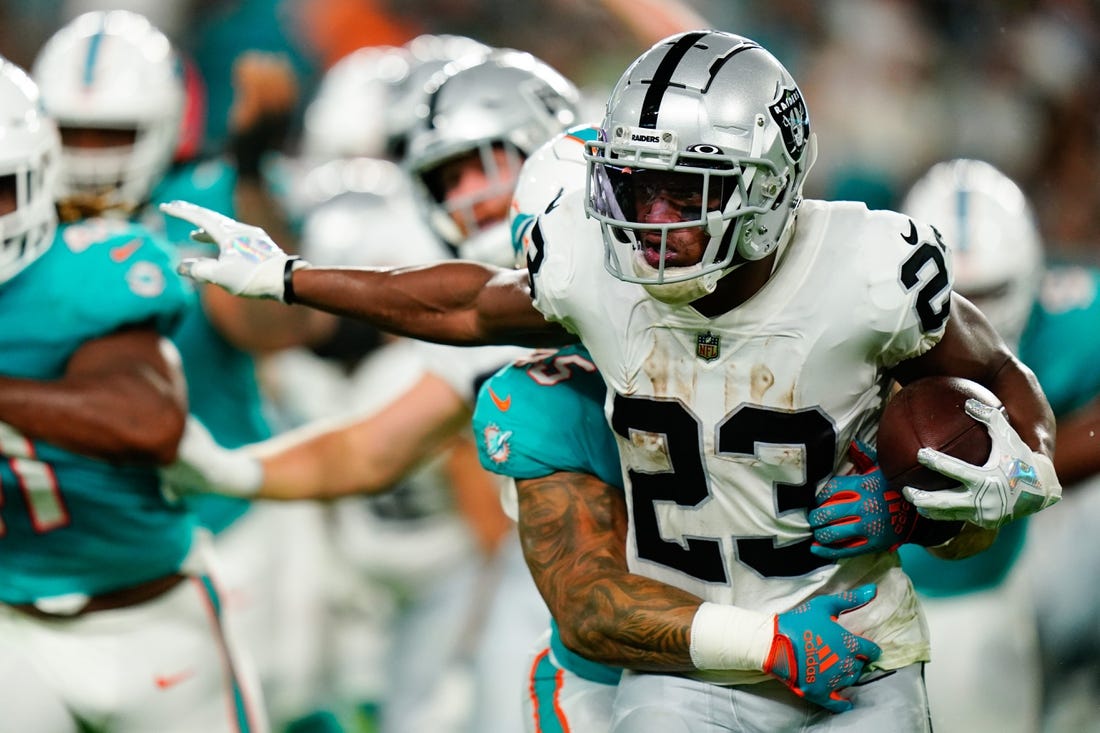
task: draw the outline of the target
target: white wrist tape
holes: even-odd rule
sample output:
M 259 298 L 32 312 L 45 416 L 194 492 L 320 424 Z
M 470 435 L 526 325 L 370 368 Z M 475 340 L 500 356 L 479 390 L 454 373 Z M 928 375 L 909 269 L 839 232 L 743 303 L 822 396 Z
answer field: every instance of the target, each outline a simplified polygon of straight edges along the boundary
M 694 617 L 691 630 L 690 654 L 693 663 L 699 670 L 747 670 L 762 671 L 774 637 L 774 615 L 727 605 L 704 602 L 698 609 Z
M 215 455 L 210 467 L 213 471 L 214 480 L 213 484 L 215 493 L 244 498 L 255 498 L 263 483 L 263 468 L 259 459 L 240 449 L 225 450 Z

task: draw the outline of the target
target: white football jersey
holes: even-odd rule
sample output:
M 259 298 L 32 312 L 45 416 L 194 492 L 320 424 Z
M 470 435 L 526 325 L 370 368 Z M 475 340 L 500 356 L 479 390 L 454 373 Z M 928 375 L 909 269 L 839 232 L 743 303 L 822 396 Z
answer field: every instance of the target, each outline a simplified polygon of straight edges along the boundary
M 914 592 L 894 552 L 830 562 L 813 556 L 806 514 L 818 489 L 835 473 L 850 470 L 846 449 L 855 437 L 873 443 L 888 381 L 884 368 L 928 350 L 942 337 L 952 282 L 946 252 L 931 227 L 893 212 L 869 211 L 861 203 L 806 201 L 799 210 L 795 233 L 765 287 L 744 304 L 716 318 L 706 318 L 690 307 L 666 305 L 649 296 L 641 286 L 616 279 L 605 270 L 601 227 L 584 216 L 583 193 L 576 193 L 541 218 L 528 257 L 536 308 L 581 336 L 610 389 L 605 410 L 618 440 L 630 513 L 628 556 L 633 571 L 690 591 L 707 600 L 772 613 L 785 611 L 813 596 L 876 582 L 879 592 L 872 604 L 841 617 L 846 627 L 873 640 L 884 649 L 876 666 L 891 669 L 929 658 L 927 633 Z M 760 673 L 703 673 L 699 677 L 730 684 L 761 680 Z

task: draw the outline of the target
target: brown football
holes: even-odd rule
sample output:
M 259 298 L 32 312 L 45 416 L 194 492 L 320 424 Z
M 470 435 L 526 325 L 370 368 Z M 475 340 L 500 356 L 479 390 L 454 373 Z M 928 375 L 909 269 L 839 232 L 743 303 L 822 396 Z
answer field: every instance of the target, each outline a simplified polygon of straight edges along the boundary
M 976 465 L 983 465 L 990 455 L 992 443 L 985 425 L 969 416 L 964 410 L 967 398 L 974 398 L 990 406 L 1001 407 L 1001 401 L 986 388 L 973 381 L 951 377 L 926 377 L 913 382 L 899 391 L 888 401 L 881 418 L 877 439 L 878 461 L 889 486 L 896 489 L 909 486 L 931 491 L 943 490 L 957 485 L 956 481 L 923 466 L 917 461 L 917 452 L 922 447 L 929 447 Z

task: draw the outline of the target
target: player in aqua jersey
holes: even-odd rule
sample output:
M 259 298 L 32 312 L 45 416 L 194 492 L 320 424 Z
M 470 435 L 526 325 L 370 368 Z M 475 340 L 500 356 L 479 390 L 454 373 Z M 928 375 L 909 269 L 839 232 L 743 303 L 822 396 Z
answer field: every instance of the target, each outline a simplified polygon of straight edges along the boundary
M 62 137 L 62 186 L 66 215 L 136 220 L 171 243 L 176 260 L 197 253 L 186 226 L 163 216 L 156 204 L 176 196 L 194 197 L 213 209 L 229 213 L 261 210 L 253 203 L 265 194 L 258 167 L 263 145 L 238 146 L 235 157 L 175 160 L 183 122 L 192 128 L 203 125 L 189 110 L 202 106 L 201 87 L 184 85 L 181 61 L 166 37 L 142 16 L 126 11 L 97 11 L 81 15 L 55 32 L 39 52 L 33 70 L 46 106 L 57 119 Z M 301 342 L 313 335 L 312 327 L 331 320 L 265 302 L 242 310 L 240 302 L 212 288 L 201 288 L 171 336 L 181 356 L 188 386 L 218 384 L 218 390 L 190 388 L 189 409 L 228 445 L 239 445 L 271 437 L 256 373 L 256 354 Z M 200 525 L 214 532 L 226 596 L 236 599 L 234 612 L 266 686 L 278 678 L 268 638 L 281 634 L 272 627 L 286 605 L 277 603 L 274 581 L 291 572 L 286 556 L 272 551 L 272 537 L 286 532 L 272 525 L 280 519 L 251 512 L 248 501 L 227 497 L 186 498 Z M 246 53 L 238 63 L 237 75 L 252 84 L 241 89 L 235 129 L 243 136 L 271 109 L 293 106 L 294 78 L 269 72 L 270 58 Z M 289 696 L 273 689 L 272 704 Z M 312 524 L 285 522 L 304 531 Z
M 3 232 L 0 347 L 0 571 L 0 642 L 5 650 L 0 670 L 0 730 L 74 733 L 78 730 L 240 731 L 265 729 L 262 716 L 254 715 L 259 689 L 228 638 L 220 600 L 192 514 L 162 494 L 157 467 L 173 459 L 185 416 L 186 393 L 176 354 L 165 339 L 191 304 L 191 291 L 173 274 L 173 260 L 145 229 L 121 220 L 87 219 L 57 228 L 54 205 L 61 145 L 54 122 L 42 116 L 36 86 L 22 71 L 5 61 L 0 62 L 0 107 L 4 110 L 0 143 L 0 228 Z
M 616 443 L 602 412 L 607 388 L 583 346 L 576 345 L 549 352 L 537 352 L 498 371 L 480 388 L 472 422 L 482 465 L 488 470 L 514 479 L 521 497 L 528 480 L 551 478 L 563 472 L 589 475 L 621 490 L 622 480 Z M 622 669 L 589 661 L 565 648 L 555 621 L 549 630 L 536 644 L 529 660 L 523 698 L 525 726 L 533 733 L 562 730 L 592 733 L 610 730 L 611 704 Z M 522 497 L 504 502 L 515 519 L 518 515 Z M 532 541 L 523 536 L 524 522 L 520 522 L 521 540 Z

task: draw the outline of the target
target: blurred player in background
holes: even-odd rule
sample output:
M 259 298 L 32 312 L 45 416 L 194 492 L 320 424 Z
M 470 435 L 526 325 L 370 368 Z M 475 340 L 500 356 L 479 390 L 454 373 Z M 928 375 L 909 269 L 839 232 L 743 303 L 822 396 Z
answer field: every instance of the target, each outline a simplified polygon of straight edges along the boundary
M 462 715 L 439 701 L 440 649 L 458 649 L 466 615 L 461 609 L 474 608 L 478 574 L 487 574 L 486 557 L 492 555 L 506 520 L 497 508 L 492 478 L 478 468 L 470 441 L 454 440 L 452 446 L 378 497 L 354 496 L 330 503 L 327 515 L 331 560 L 325 571 L 330 600 L 325 642 L 332 703 L 360 725 L 381 719 L 383 730 L 447 727 L 437 716 Z M 391 161 L 409 129 L 400 130 L 393 117 L 407 120 L 412 113 L 398 111 L 415 103 L 407 89 L 468 54 L 485 55 L 489 48 L 468 38 L 420 37 L 406 47 L 363 48 L 336 63 L 322 80 L 317 94 L 306 109 L 300 162 L 306 171 L 295 188 L 295 205 L 303 214 L 303 255 L 335 265 L 415 265 L 454 256 L 429 228 L 415 198 L 408 173 Z M 270 359 L 264 369 L 266 382 L 285 425 L 294 426 L 326 418 L 359 419 L 385 406 L 426 374 L 418 348 L 384 338 L 357 320 L 341 319 L 333 337 L 312 349 L 294 349 Z
M 858 205 L 802 201 L 800 190 L 815 151 L 804 100 L 786 70 L 756 43 L 730 34 L 702 30 L 671 37 L 643 54 L 623 75 L 611 96 L 600 140 L 590 143 L 589 190 L 548 205 L 532 232 L 527 271 L 514 272 L 466 262 L 409 270 L 325 269 L 288 259 L 263 232 L 179 203 L 169 207 L 221 244 L 220 259 L 185 263 L 184 271 L 242 295 L 302 302 L 361 318 L 398 333 L 456 343 L 513 342 L 553 344 L 579 333 L 610 389 L 606 406 L 622 455 L 631 510 L 627 549 L 631 569 L 711 602 L 684 602 L 679 626 L 657 637 L 660 647 L 623 675 L 616 697 L 616 731 L 668 730 L 670 722 L 696 730 L 728 728 L 728 706 L 749 706 L 760 730 L 791 725 L 833 726 L 830 713 L 848 710 L 847 725 L 925 731 L 928 715 L 920 673 L 928 644 L 913 591 L 892 553 L 876 553 L 838 563 L 814 556 L 805 515 L 817 487 L 842 466 L 851 440 L 871 437 L 887 381 L 945 372 L 982 381 L 1001 397 L 1026 441 L 996 412 L 981 412 L 1001 450 L 1040 473 L 1028 483 L 1010 481 L 1011 464 L 976 467 L 927 456 L 927 463 L 960 479 L 967 488 L 947 496 L 907 493 L 935 518 L 972 521 L 986 530 L 1057 500 L 1060 490 L 1049 461 L 1052 421 L 1041 391 L 971 305 L 952 294 L 944 249 L 930 228 L 893 212 L 869 213 Z M 811 274 L 860 319 L 817 319 L 822 289 L 804 286 Z M 839 657 L 828 669 L 813 665 L 801 639 L 820 636 Z M 261 252 L 258 264 L 234 256 L 230 244 L 244 236 Z M 871 661 L 888 673 L 851 689 L 850 701 L 836 692 L 854 683 Z M 707 365 L 736 353 L 741 369 L 712 371 Z M 833 619 L 846 611 L 850 632 Z
M 1078 337 L 1093 330 L 1100 319 L 1097 272 L 1077 266 L 1045 267 L 1043 244 L 1030 203 L 1017 185 L 994 166 L 980 160 L 958 159 L 936 164 L 912 185 L 901 207 L 904 212 L 933 223 L 952 247 L 957 290 L 977 305 L 1023 361 L 1033 369 L 1059 421 L 1054 465 L 1067 489 L 1065 504 L 1032 520 L 1005 525 L 990 550 L 964 561 L 945 562 L 915 548 L 903 549 L 904 566 L 922 597 L 932 633 L 934 660 L 927 677 L 934 722 L 941 731 L 1002 730 L 1006 731 L 1079 730 L 1087 723 L 1066 697 L 1075 671 L 1091 670 L 1090 694 L 1095 695 L 1095 671 L 1100 603 L 1092 591 L 1078 592 L 1080 575 L 1097 566 L 1100 545 L 1085 527 L 1099 517 L 1095 490 L 1078 485 L 1100 472 L 1100 455 L 1093 430 L 1100 419 L 1100 376 L 1094 366 L 1100 355 L 1100 342 Z M 999 670 L 995 678 L 983 672 L 991 666 Z M 1046 727 L 1039 719 L 1045 706 Z
M 37 88 L 22 70 L 0 60 L 0 105 L 3 109 L 0 196 L 3 213 L 3 372 L 0 417 L 3 436 L 0 629 L 5 651 L 0 666 L 0 730 L 75 733 L 79 730 L 148 731 L 266 731 L 259 687 L 246 657 L 236 647 L 230 611 L 225 610 L 194 515 L 162 495 L 157 467 L 173 460 L 186 413 L 186 390 L 177 355 L 165 339 L 190 307 L 189 292 L 173 273 L 173 259 L 144 228 L 121 219 L 80 218 L 56 228 L 55 205 L 63 145 L 53 121 L 42 116 Z
M 447 67 L 429 81 L 421 108 L 430 112 L 410 131 L 404 167 L 411 172 L 421 209 L 440 239 L 460 252 L 470 243 L 480 257 L 510 262 L 515 259 L 506 218 L 520 165 L 536 147 L 576 120 L 577 92 L 567 80 L 527 53 L 502 50 Z M 497 347 L 473 350 L 416 343 L 418 369 L 400 376 L 408 383 L 399 395 L 389 394 L 382 410 L 296 431 L 255 449 L 263 457 L 262 474 L 240 488 L 267 498 L 329 498 L 356 492 L 377 492 L 389 489 L 424 459 L 452 445 L 454 435 L 466 435 L 478 380 L 523 351 Z M 413 730 L 410 716 L 427 714 L 425 695 L 450 681 L 460 690 L 463 676 L 473 674 L 473 706 L 465 730 L 513 730 L 520 729 L 519 684 L 526 648 L 545 627 L 548 615 L 525 569 L 514 530 L 501 513 L 496 482 L 482 482 L 479 503 L 499 517 L 494 537 L 481 545 L 495 557 L 467 593 L 474 605 L 463 615 L 448 607 L 454 644 L 447 654 L 436 640 L 444 627 L 439 621 L 430 638 L 436 652 L 404 660 L 409 666 L 430 662 L 416 677 L 435 676 L 429 685 L 397 691 L 396 701 L 409 692 L 419 693 L 419 709 L 405 711 L 392 730 Z M 471 468 L 488 477 L 477 465 L 472 444 L 466 443 Z M 449 678 L 440 679 L 450 663 L 465 667 Z M 429 640 L 422 631 L 418 643 Z
M 201 160 L 193 157 L 202 123 L 203 92 L 200 79 L 184 76 L 184 67 L 168 39 L 142 16 L 124 11 L 97 11 L 80 15 L 55 33 L 39 52 L 33 71 L 48 110 L 57 118 L 62 138 L 61 173 L 64 217 L 95 215 L 111 222 L 139 221 L 177 246 L 176 257 L 195 253 L 187 227 L 166 219 L 155 204 L 183 196 L 228 214 L 249 212 L 289 237 L 261 174 L 262 158 L 284 132 L 296 95 L 294 79 L 287 66 L 271 55 L 243 54 L 235 69 L 239 95 L 231 112 L 232 156 Z M 202 288 L 172 334 L 189 385 L 218 386 L 214 389 L 191 389 L 189 410 L 227 445 L 242 445 L 271 436 L 256 375 L 255 356 L 320 337 L 334 319 L 269 303 L 243 304 L 216 288 Z M 274 717 L 280 721 L 301 712 L 286 677 L 296 680 L 302 660 L 281 664 L 276 648 L 269 644 L 277 618 L 295 608 L 278 599 L 277 580 L 290 577 L 306 550 L 272 552 L 273 538 L 319 536 L 319 519 L 304 505 L 291 511 L 269 508 L 253 513 L 247 500 L 206 497 L 188 502 L 201 524 L 216 535 L 225 598 L 241 617 L 244 641 L 256 659 L 265 688 L 271 689 Z M 309 598 L 307 590 L 299 585 L 289 598 Z M 318 544 L 306 539 L 304 549 Z

